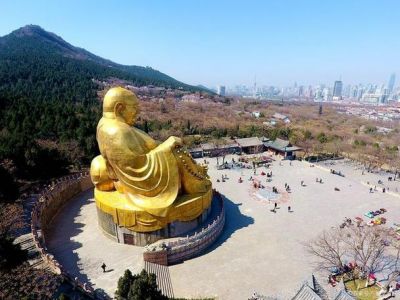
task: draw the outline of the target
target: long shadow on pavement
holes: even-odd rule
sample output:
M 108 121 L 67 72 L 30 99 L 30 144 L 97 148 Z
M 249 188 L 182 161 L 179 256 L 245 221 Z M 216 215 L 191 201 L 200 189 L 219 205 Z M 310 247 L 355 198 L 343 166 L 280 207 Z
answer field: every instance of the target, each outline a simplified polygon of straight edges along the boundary
M 52 229 L 48 234 L 48 244 L 49 252 L 53 254 L 57 260 L 61 263 L 72 277 L 77 277 L 80 282 L 89 282 L 94 287 L 97 294 L 105 294 L 104 290 L 95 287 L 95 284 L 90 280 L 86 274 L 82 273 L 80 266 L 80 259 L 75 250 L 81 248 L 82 244 L 73 240 L 74 237 L 80 234 L 83 230 L 84 224 L 79 222 L 73 221 L 76 217 L 80 216 L 80 211 L 84 206 L 89 205 L 93 202 L 93 191 L 89 190 L 70 200 L 68 206 L 63 207 L 59 213 L 64 214 L 63 218 L 55 218 L 55 221 L 51 225 Z
M 248 216 L 241 213 L 239 208 L 242 204 L 241 203 L 237 204 L 233 202 L 229 199 L 223 195 L 220 195 L 224 198 L 225 214 L 225 225 L 223 231 L 217 240 L 208 248 L 201 254 L 199 256 L 206 254 L 214 250 L 220 246 L 224 243 L 237 231 L 250 225 L 254 224 L 254 218 Z

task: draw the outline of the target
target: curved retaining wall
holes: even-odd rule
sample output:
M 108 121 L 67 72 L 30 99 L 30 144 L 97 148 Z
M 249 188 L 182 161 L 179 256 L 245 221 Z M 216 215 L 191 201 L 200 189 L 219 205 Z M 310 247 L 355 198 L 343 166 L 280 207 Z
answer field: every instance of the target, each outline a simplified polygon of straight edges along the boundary
M 63 177 L 54 181 L 47 187 L 39 193 L 37 202 L 34 204 L 31 216 L 31 230 L 35 246 L 40 254 L 43 262 L 53 272 L 62 276 L 66 280 L 70 282 L 73 287 L 78 289 L 92 299 L 98 298 L 89 283 L 80 282 L 77 278 L 73 278 L 51 254 L 47 252 L 47 249 L 45 243 L 45 235 L 47 230 L 53 219 L 65 203 L 78 194 L 94 186 L 93 185 L 88 172 L 83 172 Z
M 55 216 L 66 203 L 75 196 L 93 186 L 88 172 L 81 172 L 81 173 L 63 177 L 54 181 L 39 193 L 37 202 L 34 204 L 31 215 L 31 230 L 35 246 L 40 254 L 44 264 L 55 273 L 60 275 L 73 286 L 78 289 L 92 299 L 99 298 L 105 298 L 96 294 L 90 283 L 82 282 L 70 275 L 56 259 L 47 250 L 45 243 L 45 238 L 46 232 Z M 164 248 L 155 250 L 145 250 L 143 254 L 144 261 L 165 265 L 172 265 L 197 256 L 204 252 L 208 247 L 212 245 L 222 232 L 225 222 L 225 215 L 223 198 L 219 193 L 214 190 L 215 200 L 219 202 L 219 206 L 220 210 L 213 222 L 199 232 L 176 241 L 164 242 Z M 153 249 L 152 245 L 148 245 L 147 249 Z
M 204 252 L 207 248 L 213 244 L 220 235 L 222 233 L 225 222 L 225 213 L 223 196 L 218 192 L 214 190 L 215 200 L 220 202 L 220 210 L 213 222 L 206 227 L 202 228 L 201 231 L 182 239 L 175 241 L 167 242 L 167 240 L 159 242 L 158 241 L 157 246 L 151 245 L 147 246 L 143 254 L 144 261 L 164 265 L 170 265 L 180 263 L 191 258 L 198 256 Z

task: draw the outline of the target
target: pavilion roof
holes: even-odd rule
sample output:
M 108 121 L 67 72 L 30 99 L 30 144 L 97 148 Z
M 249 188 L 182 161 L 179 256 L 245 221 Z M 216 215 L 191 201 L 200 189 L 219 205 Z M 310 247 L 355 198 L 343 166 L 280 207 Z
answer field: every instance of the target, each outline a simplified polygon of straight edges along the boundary
M 262 141 L 257 137 L 250 137 L 248 138 L 244 138 L 236 139 L 236 142 L 242 147 L 260 146 L 264 145 Z
M 278 138 L 273 141 L 269 141 L 264 143 L 265 146 L 276 150 L 285 151 L 287 147 L 292 147 L 292 146 L 289 141 Z
M 205 144 L 201 144 L 201 148 L 204 150 L 211 150 L 216 148 L 215 144 L 211 143 L 203 143 Z
M 321 297 L 312 289 L 306 281 L 300 288 L 298 292 L 296 294 L 292 299 L 293 300 L 321 300 Z

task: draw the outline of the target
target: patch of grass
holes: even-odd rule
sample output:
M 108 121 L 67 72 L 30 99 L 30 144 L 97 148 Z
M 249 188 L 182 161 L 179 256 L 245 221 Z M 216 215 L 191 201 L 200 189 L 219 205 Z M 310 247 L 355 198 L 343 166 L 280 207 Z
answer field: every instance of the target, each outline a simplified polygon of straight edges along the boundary
M 377 299 L 377 294 L 380 290 L 378 286 L 376 285 L 370 286 L 366 288 L 365 287 L 365 280 L 356 279 L 355 282 L 352 280 L 345 282 L 345 285 L 348 290 L 355 296 L 360 300 L 373 300 Z

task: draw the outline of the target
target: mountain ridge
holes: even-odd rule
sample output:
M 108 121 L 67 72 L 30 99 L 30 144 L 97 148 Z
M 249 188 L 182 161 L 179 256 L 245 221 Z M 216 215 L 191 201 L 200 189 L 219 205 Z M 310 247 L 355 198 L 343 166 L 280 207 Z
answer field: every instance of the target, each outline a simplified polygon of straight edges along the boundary
M 0 61 L 12 62 L 20 59 L 24 61 L 40 57 L 42 58 L 59 55 L 63 58 L 75 60 L 73 63 L 78 72 L 89 73 L 96 79 L 105 80 L 112 77 L 130 81 L 135 85 L 140 86 L 150 84 L 157 86 L 194 91 L 204 91 L 204 89 L 186 84 L 175 79 L 170 76 L 152 68 L 132 65 L 123 65 L 101 57 L 94 54 L 83 48 L 77 47 L 72 45 L 56 34 L 45 30 L 41 27 L 37 25 L 27 25 L 11 32 L 10 34 L 0 37 Z M 47 64 L 46 59 L 42 59 L 43 68 L 53 68 Z M 64 61 L 63 65 L 72 62 Z M 0 75 L 0 86 L 2 84 Z M 55 60 L 60 60 L 60 58 L 55 58 Z

